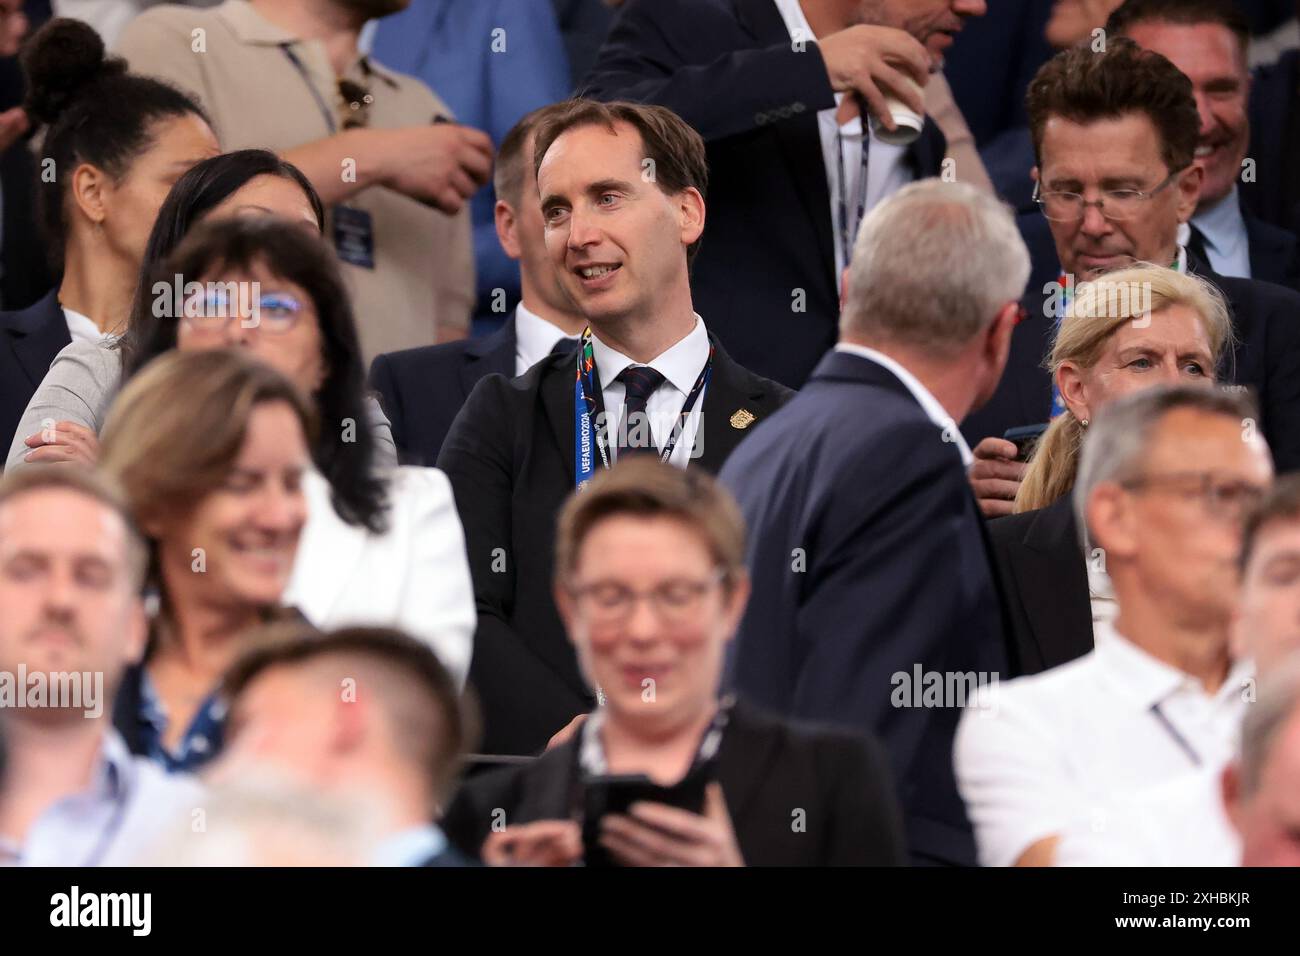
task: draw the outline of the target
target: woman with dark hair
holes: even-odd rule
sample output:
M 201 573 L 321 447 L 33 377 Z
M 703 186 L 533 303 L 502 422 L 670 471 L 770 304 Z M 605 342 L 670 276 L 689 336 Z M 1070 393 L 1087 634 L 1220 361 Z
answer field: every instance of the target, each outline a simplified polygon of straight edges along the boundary
M 138 368 L 173 350 L 244 349 L 286 375 L 313 402 L 321 426 L 311 448 L 315 468 L 303 476 L 310 517 L 285 600 L 320 628 L 360 624 L 398 627 L 426 641 L 460 683 L 467 675 L 476 617 L 463 533 L 446 476 L 436 469 L 411 467 L 376 468 L 374 436 L 363 424 L 367 412 L 363 366 L 351 304 L 332 250 L 315 234 L 275 217 L 243 217 L 201 224 L 154 273 L 151 291 L 155 305 L 133 361 Z
M 56 357 L 13 432 L 6 468 L 20 467 L 26 462 L 78 460 L 92 464 L 97 454 L 97 436 L 125 364 L 133 366 L 130 357 L 138 352 L 138 342 L 153 321 L 151 275 L 195 223 L 204 220 L 250 215 L 272 215 L 303 224 L 306 229 L 319 233 L 325 221 L 320 198 L 300 171 L 269 151 L 250 149 L 216 156 L 197 164 L 176 182 L 155 219 L 135 282 L 135 290 L 124 335 L 104 341 L 71 343 Z M 368 417 L 375 432 L 381 465 L 397 462 L 390 429 L 376 402 L 372 402 Z
M 129 73 L 121 58 L 108 58 L 96 32 L 81 21 L 55 18 L 33 36 L 21 57 L 29 92 L 24 108 L 34 123 L 45 125 L 36 190 L 38 224 L 54 272 L 63 274 L 57 288 L 24 310 L 0 315 L 0 435 L 11 439 L 29 399 L 60 349 L 72 342 L 94 343 L 121 331 L 126 323 L 149 232 L 169 189 L 190 167 L 219 151 L 219 144 L 200 106 L 186 94 L 157 80 Z

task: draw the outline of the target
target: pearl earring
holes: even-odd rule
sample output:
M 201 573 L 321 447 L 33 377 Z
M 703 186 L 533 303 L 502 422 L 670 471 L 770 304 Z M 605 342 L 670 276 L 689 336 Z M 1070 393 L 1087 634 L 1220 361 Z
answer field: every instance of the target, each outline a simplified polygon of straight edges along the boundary
M 1089 424 L 1089 419 L 1083 418 L 1080 423 L 1082 428 L 1087 428 Z

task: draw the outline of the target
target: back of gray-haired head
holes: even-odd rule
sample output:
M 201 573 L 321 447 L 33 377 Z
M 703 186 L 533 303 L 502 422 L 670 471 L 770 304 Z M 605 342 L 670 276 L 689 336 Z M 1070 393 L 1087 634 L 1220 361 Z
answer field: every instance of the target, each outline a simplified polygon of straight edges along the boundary
M 930 178 L 909 185 L 875 207 L 863 220 L 852 254 L 840 334 L 867 344 L 895 344 L 947 354 L 959 350 L 984 330 L 1002 307 L 1022 297 L 1030 271 L 1029 253 L 1017 230 L 1010 206 L 971 185 Z
M 1292 718 L 1300 714 L 1300 654 L 1293 654 L 1261 677 L 1256 698 L 1247 709 L 1241 728 L 1240 757 L 1240 773 L 1243 795 L 1249 797 L 1258 791 L 1264 769 L 1270 758 L 1279 737 L 1290 724 Z
M 1141 475 L 1148 448 L 1159 424 L 1169 412 L 1188 410 L 1226 417 L 1242 422 L 1259 420 L 1256 405 L 1248 393 L 1238 388 L 1226 389 L 1201 385 L 1158 386 L 1116 399 L 1102 410 L 1085 433 L 1073 495 L 1073 505 L 1081 542 L 1087 547 L 1086 506 L 1093 489 L 1104 483 L 1121 482 Z M 1189 462 L 1194 466 L 1201 462 Z

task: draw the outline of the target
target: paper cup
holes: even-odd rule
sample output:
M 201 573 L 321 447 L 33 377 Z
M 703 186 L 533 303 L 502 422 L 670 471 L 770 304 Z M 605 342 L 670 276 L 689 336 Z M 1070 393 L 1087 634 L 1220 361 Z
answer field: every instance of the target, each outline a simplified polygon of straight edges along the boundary
M 885 128 L 874 114 L 870 116 L 870 126 L 873 137 L 888 145 L 903 146 L 909 145 L 918 138 L 924 125 L 924 114 L 918 114 L 892 95 L 886 94 L 885 99 L 886 105 L 897 128 L 891 132 Z M 908 82 L 920 93 L 921 87 L 909 78 Z

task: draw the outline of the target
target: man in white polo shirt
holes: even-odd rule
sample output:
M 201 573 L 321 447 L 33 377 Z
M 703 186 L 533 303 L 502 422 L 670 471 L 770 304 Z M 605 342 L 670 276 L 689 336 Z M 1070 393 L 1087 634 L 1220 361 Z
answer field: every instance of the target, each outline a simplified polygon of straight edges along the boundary
M 1115 623 L 1098 627 L 1095 651 L 1075 662 L 999 687 L 993 700 L 962 715 L 954 753 L 959 786 L 976 832 L 980 862 L 985 865 L 1051 865 L 1062 835 L 1092 814 L 1100 818 L 1127 797 L 1185 775 L 1214 772 L 1230 759 L 1249 691 L 1250 664 L 1233 658 L 1230 638 L 1243 514 L 1269 486 L 1273 467 L 1251 402 L 1244 394 L 1179 386 L 1144 391 L 1110 405 L 1088 431 L 1074 493 L 1079 522 L 1103 557 L 1120 607 Z

